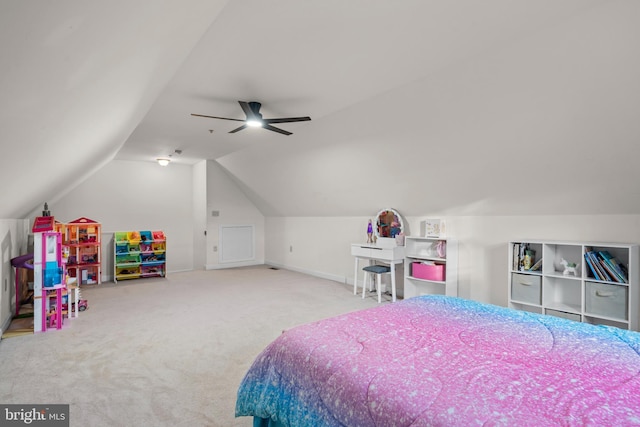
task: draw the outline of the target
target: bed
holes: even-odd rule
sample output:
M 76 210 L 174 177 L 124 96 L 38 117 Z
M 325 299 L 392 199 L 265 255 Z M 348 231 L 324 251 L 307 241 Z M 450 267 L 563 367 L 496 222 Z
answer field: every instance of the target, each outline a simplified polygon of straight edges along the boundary
M 267 346 L 255 360 L 239 386 L 236 405 L 236 416 L 253 416 L 254 426 L 545 426 L 551 425 L 584 426 L 617 426 L 640 425 L 640 333 L 604 326 L 598 326 L 480 303 L 459 298 L 433 295 L 419 297 L 326 319 L 287 330 Z

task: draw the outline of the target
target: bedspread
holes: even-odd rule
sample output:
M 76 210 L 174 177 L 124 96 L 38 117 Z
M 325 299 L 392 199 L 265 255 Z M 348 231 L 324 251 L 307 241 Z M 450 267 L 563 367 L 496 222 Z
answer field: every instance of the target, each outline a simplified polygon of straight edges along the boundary
M 597 326 L 445 296 L 424 296 L 326 319 L 287 330 L 270 344 L 255 360 L 239 387 L 235 416 L 258 416 L 292 426 L 524 426 L 568 425 L 619 426 L 640 425 L 640 333 L 604 326 Z

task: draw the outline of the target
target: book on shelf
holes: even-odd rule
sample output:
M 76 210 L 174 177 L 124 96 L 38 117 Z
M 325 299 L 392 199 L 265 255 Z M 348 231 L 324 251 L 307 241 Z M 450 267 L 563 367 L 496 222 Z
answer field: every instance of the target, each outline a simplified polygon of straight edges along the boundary
M 541 269 L 542 263 L 542 258 L 538 259 L 535 263 L 527 268 L 525 266 L 525 257 L 527 256 L 527 252 L 533 252 L 535 255 L 535 251 L 532 251 L 529 243 L 519 242 L 521 243 L 513 243 L 512 248 L 512 265 L 511 267 L 513 271 L 536 271 Z M 534 258 L 534 255 L 529 254 L 532 262 Z
M 592 263 L 591 258 L 588 253 L 589 252 L 585 252 L 584 257 L 587 264 L 591 272 L 593 277 L 598 280 L 602 280 Z
M 608 274 L 609 278 L 610 276 L 610 281 L 620 282 L 621 280 L 614 272 L 611 268 L 604 260 L 600 258 L 599 261 L 601 265 Z
M 603 267 L 600 264 L 592 248 L 585 248 L 585 258 L 587 261 L 593 274 L 593 277 L 597 280 L 608 281 L 608 275 L 604 271 Z
M 622 283 L 628 283 L 627 275 L 623 268 L 622 264 L 621 264 L 607 251 L 599 251 L 598 253 L 607 265 L 612 271 L 613 275 L 619 279 L 618 281 Z
M 539 259 L 539 260 L 535 262 L 535 264 L 531 267 L 529 271 L 536 271 L 541 269 L 542 265 L 542 258 Z
M 604 266 L 607 270 L 612 278 L 617 282 L 622 283 L 628 283 L 628 282 L 625 276 L 615 269 L 612 263 L 606 260 L 602 260 L 602 262 Z
M 613 281 L 613 280 L 609 275 L 605 268 L 602 265 L 599 258 L 598 257 L 596 252 L 592 251 L 590 253 L 590 257 L 591 257 L 595 267 L 598 271 L 600 274 L 601 280 L 608 281 Z
M 621 283 L 628 283 L 628 278 L 623 264 L 620 264 L 608 251 L 595 251 L 590 248 L 585 248 L 586 250 L 584 255 L 588 265 L 595 279 L 605 281 Z

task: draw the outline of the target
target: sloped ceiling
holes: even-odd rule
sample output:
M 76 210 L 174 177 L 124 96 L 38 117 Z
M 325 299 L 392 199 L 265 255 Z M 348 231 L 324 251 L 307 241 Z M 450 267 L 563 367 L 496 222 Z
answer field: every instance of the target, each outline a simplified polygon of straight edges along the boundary
M 0 137 L 9 154 L 0 159 L 0 180 L 16 184 L 2 186 L 0 218 L 20 217 L 113 159 L 148 161 L 170 154 L 175 163 L 192 164 L 203 159 L 216 159 L 266 215 L 319 216 L 369 215 L 382 207 L 395 207 L 405 215 L 640 213 L 638 157 L 640 102 L 640 3 L 635 1 L 533 0 L 340 1 L 246 0 L 219 2 L 190 0 L 159 5 L 154 2 L 56 2 L 36 15 L 27 2 L 0 2 L 1 46 L 13 60 L 3 65 L 2 88 Z M 236 122 L 192 117 L 194 113 L 243 119 L 237 100 L 262 102 L 264 117 L 311 115 L 313 121 L 280 125 L 294 134 L 285 136 L 257 128 L 229 134 Z M 50 167 L 64 160 L 65 168 Z
M 0 218 L 22 218 L 43 203 L 70 189 L 112 159 L 147 113 L 164 88 L 228 1 L 190 0 L 167 2 L 144 0 L 85 1 L 81 0 L 45 1 L 20 1 L 0 0 L 0 139 L 3 149 L 0 159 Z

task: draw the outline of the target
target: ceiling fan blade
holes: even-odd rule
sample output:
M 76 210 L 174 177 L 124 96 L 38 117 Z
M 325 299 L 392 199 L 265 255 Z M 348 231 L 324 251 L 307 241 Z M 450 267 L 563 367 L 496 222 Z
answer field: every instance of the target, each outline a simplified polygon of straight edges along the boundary
M 267 123 L 264 123 L 262 127 L 265 129 L 269 130 L 286 135 L 291 135 L 292 133 L 276 127 L 272 126 Z
M 235 133 L 246 128 L 247 127 L 246 123 L 245 125 L 243 125 L 229 132 L 230 133 Z
M 245 120 L 238 119 L 228 118 L 213 116 L 197 114 L 192 113 L 191 115 L 193 116 L 200 117 L 209 118 L 220 119 L 224 120 L 237 121 L 244 122 Z
M 257 120 L 261 120 L 262 116 L 260 113 L 261 103 L 253 101 L 252 102 L 238 101 L 244 112 L 247 117 L 247 120 L 255 119 Z
M 265 123 L 283 123 L 296 122 L 305 121 L 309 121 L 312 119 L 309 117 L 292 117 L 290 118 L 281 118 L 263 119 L 264 124 Z
M 238 101 L 242 109 L 247 117 L 252 116 L 252 112 L 248 102 L 242 101 Z

